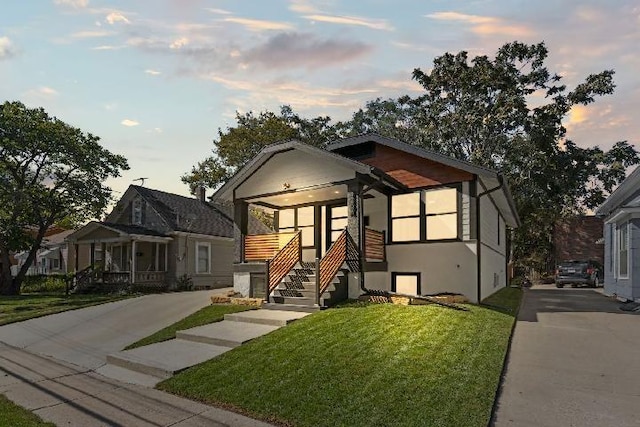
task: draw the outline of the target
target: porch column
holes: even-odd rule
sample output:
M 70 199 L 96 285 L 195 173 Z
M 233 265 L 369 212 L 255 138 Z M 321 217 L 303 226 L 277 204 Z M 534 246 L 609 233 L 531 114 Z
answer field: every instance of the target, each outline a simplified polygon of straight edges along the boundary
M 107 264 L 106 257 L 106 243 L 102 242 L 100 245 L 101 249 L 101 266 L 103 271 L 106 271 Z
M 131 249 L 130 276 L 130 280 L 131 284 L 134 284 L 135 282 L 136 259 L 136 241 L 132 239 L 131 244 Z
M 90 245 L 90 261 L 91 269 L 93 270 L 95 267 L 95 244 L 93 241 Z
M 160 244 L 157 242 L 153 242 L 155 252 L 154 271 L 159 271 L 159 252 Z
M 234 200 L 234 263 L 240 263 L 244 262 L 244 238 L 248 232 L 248 216 L 249 206 L 246 202 L 239 200 Z
M 348 232 L 359 249 L 363 247 L 363 239 L 364 233 L 362 185 L 359 181 L 348 184 L 347 201 L 348 212 L 347 227 Z
M 78 272 L 79 270 L 79 244 L 77 243 L 74 244 L 75 259 L 74 266 L 75 272 Z
M 168 268 L 168 243 L 164 243 L 164 270 L 165 272 L 169 271 Z

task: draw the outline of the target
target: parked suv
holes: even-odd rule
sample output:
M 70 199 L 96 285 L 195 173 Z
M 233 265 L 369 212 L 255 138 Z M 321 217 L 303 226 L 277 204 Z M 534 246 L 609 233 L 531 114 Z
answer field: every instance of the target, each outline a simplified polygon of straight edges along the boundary
M 556 287 L 561 288 L 566 284 L 570 284 L 573 286 L 580 284 L 585 284 L 592 287 L 598 287 L 602 282 L 603 277 L 602 266 L 596 261 L 590 260 L 586 261 L 578 260 L 564 261 L 557 267 L 555 279 Z

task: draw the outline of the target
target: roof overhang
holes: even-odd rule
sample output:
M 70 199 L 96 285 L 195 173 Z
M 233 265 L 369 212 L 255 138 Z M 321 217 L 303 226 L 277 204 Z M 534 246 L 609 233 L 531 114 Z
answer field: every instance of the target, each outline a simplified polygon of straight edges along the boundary
M 606 217 L 612 214 L 617 209 L 624 205 L 630 199 L 636 196 L 636 195 L 640 190 L 640 167 L 637 167 L 610 195 L 600 207 L 595 212 L 596 216 Z
M 66 241 L 72 243 L 88 242 L 95 243 L 102 243 L 128 241 L 134 240 L 138 241 L 161 242 L 165 242 L 173 240 L 173 238 L 166 236 L 150 235 L 138 233 L 129 233 L 97 221 L 92 221 L 68 236 Z M 107 236 L 92 236 L 90 235 L 100 229 L 109 231 L 113 235 Z
M 222 202 L 240 199 L 248 202 L 259 203 L 273 207 L 338 199 L 346 197 L 346 191 L 345 184 L 359 176 L 365 176 L 371 182 L 394 189 L 407 189 L 404 185 L 376 168 L 323 149 L 315 147 L 293 140 L 266 147 L 222 186 L 212 197 L 212 201 Z M 270 162 L 274 162 L 273 169 L 278 170 L 282 167 L 275 164 L 277 158 L 292 152 L 304 154 L 307 169 L 321 168 L 325 165 L 349 171 L 348 176 L 336 176 L 333 180 L 329 177 L 323 182 L 314 181 L 304 185 L 288 186 L 285 181 L 276 191 L 267 192 L 257 191 L 253 193 L 244 191 L 244 187 L 254 174 L 261 173 L 268 167 Z

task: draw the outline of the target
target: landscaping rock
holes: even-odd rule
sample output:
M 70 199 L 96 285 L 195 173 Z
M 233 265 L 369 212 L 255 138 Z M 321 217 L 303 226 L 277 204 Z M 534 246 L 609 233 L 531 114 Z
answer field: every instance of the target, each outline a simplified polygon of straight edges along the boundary
M 241 305 L 245 305 L 259 307 L 263 304 L 263 300 L 259 298 L 241 298 L 231 297 L 230 299 L 230 303 L 232 304 Z
M 227 304 L 231 302 L 231 298 L 229 297 L 218 295 L 213 295 L 215 296 L 211 296 L 211 300 L 212 304 Z

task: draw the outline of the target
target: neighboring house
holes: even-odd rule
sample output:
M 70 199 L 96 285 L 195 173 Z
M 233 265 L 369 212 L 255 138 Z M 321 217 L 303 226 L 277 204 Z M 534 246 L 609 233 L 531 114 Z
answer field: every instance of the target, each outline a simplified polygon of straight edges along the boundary
M 233 225 L 231 208 L 206 202 L 203 189 L 197 198 L 190 198 L 143 187 L 131 185 L 104 222 L 91 222 L 69 236 L 69 264 L 74 272 L 99 270 L 95 275 L 83 274 L 105 284 L 133 283 L 144 285 L 174 288 L 182 278 L 190 278 L 194 286 L 212 288 L 230 286 L 232 282 L 233 240 Z M 270 231 L 252 217 L 249 222 L 253 232 L 258 234 Z M 83 253 L 82 247 L 90 249 Z
M 338 141 L 323 149 L 292 141 L 272 145 L 265 148 L 213 195 L 212 200 L 234 203 L 235 240 L 234 289 L 240 293 L 255 296 L 264 295 L 268 286 L 268 299 L 276 303 L 321 306 L 335 302 L 334 294 L 342 282 L 349 288 L 341 297 L 356 297 L 366 290 L 376 289 L 408 294 L 461 293 L 475 303 L 507 285 L 507 227 L 518 227 L 519 220 L 508 189 L 501 176 L 496 172 L 375 134 L 369 134 Z M 247 227 L 250 204 L 273 209 L 276 235 L 253 237 Z M 351 270 L 341 278 L 340 269 Z M 316 275 L 316 259 L 320 272 Z
M 67 272 L 67 265 L 68 255 L 66 238 L 74 232 L 74 230 L 65 230 L 58 228 L 53 228 L 46 233 L 40 246 L 36 253 L 35 259 L 27 271 L 26 275 L 46 275 L 63 274 Z M 15 267 L 16 274 L 22 267 L 26 261 L 29 251 L 23 251 L 16 254 L 15 257 L 18 263 Z
M 594 260 L 604 265 L 603 227 L 604 223 L 602 218 L 595 216 L 583 216 L 574 216 L 557 221 L 554 227 L 554 260 L 555 266 L 564 261 L 573 260 Z
M 634 170 L 618 187 L 596 211 L 596 215 L 604 218 L 604 269 L 605 275 L 604 294 L 613 295 L 623 300 L 629 300 L 640 301 L 640 167 Z

